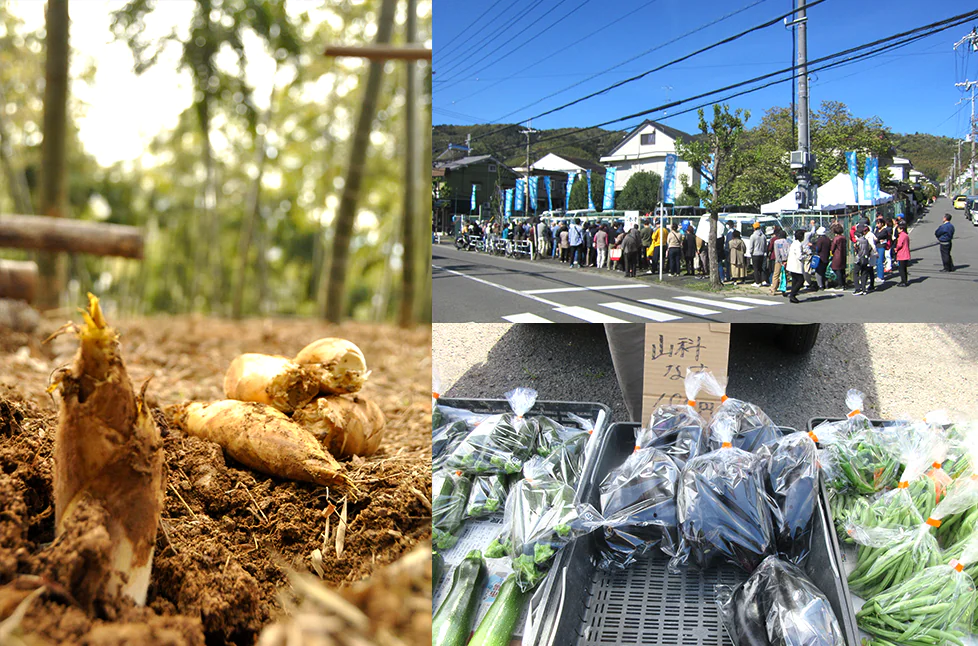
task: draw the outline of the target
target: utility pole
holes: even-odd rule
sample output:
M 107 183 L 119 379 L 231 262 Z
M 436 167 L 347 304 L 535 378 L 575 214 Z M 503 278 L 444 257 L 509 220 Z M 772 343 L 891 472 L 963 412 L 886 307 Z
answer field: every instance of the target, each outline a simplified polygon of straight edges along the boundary
M 471 156 L 471 133 L 466 134 L 466 152 L 468 156 Z
M 521 133 L 526 135 L 526 179 L 524 187 L 525 194 L 524 207 L 524 218 L 528 219 L 529 215 L 529 188 L 530 166 L 530 134 L 537 132 L 530 127 L 531 122 L 528 122 L 528 127 L 520 131 Z
M 971 186 L 970 194 L 975 195 L 975 147 L 976 131 L 975 108 L 975 88 L 978 83 L 978 81 L 967 80 L 964 82 L 955 84 L 956 87 L 964 87 L 964 92 L 971 90 L 971 117 L 969 125 L 970 138 L 971 142 L 971 153 L 969 161 L 969 167 Z M 960 40 L 954 46 L 954 50 L 966 43 L 970 43 L 972 49 L 978 51 L 978 28 L 974 28 L 971 32 Z
M 815 187 L 812 181 L 812 172 L 815 166 L 815 160 L 810 151 L 809 120 L 809 90 L 807 72 L 807 13 L 805 7 L 805 0 L 796 0 L 796 12 L 794 20 L 785 25 L 796 27 L 796 47 L 797 51 L 796 70 L 798 101 L 798 149 L 790 154 L 790 169 L 796 173 L 797 184 L 796 199 L 799 209 L 809 209 L 815 202 Z

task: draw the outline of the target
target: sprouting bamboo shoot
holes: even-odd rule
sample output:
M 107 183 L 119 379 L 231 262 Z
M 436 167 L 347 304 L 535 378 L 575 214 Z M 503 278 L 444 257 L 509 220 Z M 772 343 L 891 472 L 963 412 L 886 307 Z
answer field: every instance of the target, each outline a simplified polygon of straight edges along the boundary
M 308 345 L 296 355 L 295 362 L 313 370 L 320 382 L 320 391 L 324 394 L 345 394 L 359 391 L 370 374 L 366 366 L 364 355 L 358 347 L 348 340 L 337 338 L 322 338 Z
M 224 384 L 225 396 L 230 399 L 266 404 L 286 413 L 290 413 L 313 399 L 319 393 L 319 381 L 314 372 L 284 357 L 250 353 L 239 355 L 232 361 L 225 375 Z
M 346 459 L 354 455 L 367 456 L 376 452 L 383 436 L 386 421 L 383 413 L 377 405 L 361 396 L 346 397 L 342 396 L 319 397 L 294 413 L 293 420 L 315 436 L 330 453 L 340 459 Z

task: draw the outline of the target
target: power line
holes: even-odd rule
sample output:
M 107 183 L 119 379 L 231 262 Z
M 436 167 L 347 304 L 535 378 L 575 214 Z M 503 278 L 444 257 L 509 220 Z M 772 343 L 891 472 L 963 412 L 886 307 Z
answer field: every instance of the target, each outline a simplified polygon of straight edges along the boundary
M 529 36 L 523 42 L 491 61 L 487 63 L 477 70 L 471 73 L 473 76 L 508 57 L 557 25 L 568 18 L 591 0 L 583 0 L 581 3 L 538 32 Z M 494 52 L 502 48 L 505 43 L 472 64 L 474 66 L 486 58 Z M 462 77 L 460 75 L 453 78 L 445 79 L 449 82 Z M 551 11 L 556 10 L 555 6 Z
M 711 44 L 678 58 L 633 76 L 544 112 L 533 116 L 533 120 L 562 110 L 592 98 L 606 93 L 614 89 L 641 79 L 651 74 L 720 46 L 734 41 L 748 34 L 768 27 L 786 18 L 795 14 L 797 10 L 793 9 L 772 19 Z M 820 4 L 826 0 L 812 0 L 805 5 L 806 9 Z
M 446 46 L 437 46 L 434 51 L 436 56 L 442 59 L 454 52 L 459 50 L 460 45 L 464 50 L 465 40 L 461 44 L 450 47 Z M 483 26 L 483 30 L 487 32 L 488 28 L 492 23 L 501 18 L 514 6 L 518 4 L 521 0 L 513 0 L 507 7 L 497 13 Z M 484 35 L 476 42 L 479 44 L 486 42 L 488 36 Z M 472 45 L 477 43 L 468 43 Z
M 487 14 L 500 2 L 497 0 L 489 5 L 485 11 L 458 32 L 446 43 L 439 45 L 442 48 L 446 48 L 452 43 L 462 36 L 465 32 L 473 26 Z
M 502 34 L 528 16 L 537 7 L 542 3 L 542 0 L 536 0 L 536 2 L 525 10 L 520 11 L 508 22 L 504 24 L 483 41 L 485 43 L 491 43 L 493 39 Z M 469 63 L 469 57 L 479 51 L 477 47 L 472 47 L 467 55 L 459 55 L 456 61 L 448 64 L 446 68 L 440 68 L 435 71 L 443 78 L 447 75 L 451 75 L 456 69 L 463 68 L 465 64 Z M 533 19 L 535 22 L 552 11 L 557 7 L 551 7 L 539 17 Z M 559 0 L 558 5 L 565 2 L 568 0 Z M 491 52 L 498 51 L 499 46 Z
M 485 80 L 497 80 L 499 81 L 476 91 L 461 99 L 466 100 L 489 89 L 498 85 L 502 82 L 514 78 L 519 78 L 519 74 L 564 52 L 568 47 L 564 47 L 553 51 L 541 58 L 533 62 L 510 75 L 496 79 L 482 79 Z M 574 39 L 574 45 L 585 42 L 597 34 L 629 17 L 633 16 L 639 11 L 646 8 L 660 0 L 651 0 L 638 7 L 629 11 L 618 18 L 591 32 L 582 37 Z M 449 83 L 449 87 L 454 86 L 463 81 L 460 80 Z M 545 78 L 551 78 L 557 75 L 549 75 Z M 439 90 L 444 89 L 439 86 Z
M 808 61 L 809 72 L 815 72 L 851 64 L 912 43 L 935 34 L 966 23 L 978 15 L 978 10 L 960 15 L 854 47 L 816 59 Z M 796 65 L 787 68 L 700 94 L 590 126 L 540 139 L 535 143 L 540 143 L 568 136 L 580 132 L 642 117 L 652 113 L 694 101 L 704 97 L 755 83 L 788 72 L 794 72 L 800 67 Z M 789 81 L 797 75 L 793 73 L 790 77 L 776 80 L 754 87 L 674 113 L 661 119 L 670 118 L 696 110 L 700 108 L 764 89 L 777 84 Z M 840 61 L 826 62 L 862 50 L 882 45 L 877 49 L 855 55 Z M 816 67 L 811 66 L 823 62 L 827 64 Z M 495 152 L 500 152 L 510 149 L 508 147 Z

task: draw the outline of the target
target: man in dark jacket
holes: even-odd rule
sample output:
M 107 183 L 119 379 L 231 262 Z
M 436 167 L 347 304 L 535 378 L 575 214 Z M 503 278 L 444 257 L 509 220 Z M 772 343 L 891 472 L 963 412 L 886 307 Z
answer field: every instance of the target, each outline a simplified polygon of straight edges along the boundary
M 856 226 L 855 233 L 856 239 L 854 247 L 855 251 L 855 287 L 853 292 L 855 296 L 866 295 L 868 291 L 868 286 L 874 269 L 871 264 L 871 258 L 874 249 L 866 235 L 869 229 L 867 225 L 861 223 Z
M 641 247 L 639 260 L 640 268 L 649 268 L 649 261 L 647 257 L 647 252 L 652 243 L 653 230 L 648 220 L 640 230 Z
M 826 289 L 825 276 L 830 254 L 831 242 L 826 234 L 827 233 L 825 227 L 819 227 L 816 231 L 816 238 L 813 243 L 813 255 L 819 258 L 818 264 L 815 270 L 816 283 L 819 289 Z
M 638 258 L 641 246 L 641 237 L 637 223 L 633 229 L 626 233 L 622 242 L 622 253 L 626 277 L 636 277 Z
M 945 214 L 943 223 L 935 230 L 935 235 L 938 240 L 943 266 L 942 272 L 952 272 L 955 270 L 951 255 L 952 242 L 955 231 L 954 227 L 951 223 L 951 214 Z

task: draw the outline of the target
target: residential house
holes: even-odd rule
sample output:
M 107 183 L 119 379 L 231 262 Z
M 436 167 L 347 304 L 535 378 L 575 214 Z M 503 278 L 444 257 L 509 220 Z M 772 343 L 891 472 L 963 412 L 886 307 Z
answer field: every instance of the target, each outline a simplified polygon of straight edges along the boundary
M 536 170 L 553 171 L 567 173 L 585 173 L 591 169 L 592 174 L 597 173 L 603 176 L 606 170 L 605 167 L 598 163 L 583 159 L 554 153 L 548 153 L 535 162 L 531 164 L 531 168 Z
M 488 215 L 490 200 L 494 191 L 514 187 L 517 176 L 516 172 L 489 155 L 469 155 L 466 151 L 450 148 L 434 159 L 432 165 L 432 178 L 449 189 L 444 209 L 447 214 L 465 216 L 483 214 Z M 476 192 L 476 207 L 474 212 L 471 208 L 471 198 L 473 186 Z
M 616 167 L 615 190 L 621 191 L 633 173 L 643 171 L 654 172 L 665 179 L 666 154 L 678 154 L 675 143 L 677 139 L 694 140 L 694 136 L 674 128 L 647 119 L 630 133 L 606 155 L 600 158 L 602 164 Z M 681 176 L 685 175 L 690 185 L 699 187 L 700 173 L 680 158 L 676 162 L 677 194 L 682 192 Z
M 892 162 L 888 167 L 892 180 L 899 182 L 910 182 L 910 174 L 913 169 L 913 164 L 909 159 L 900 157 L 894 157 Z

